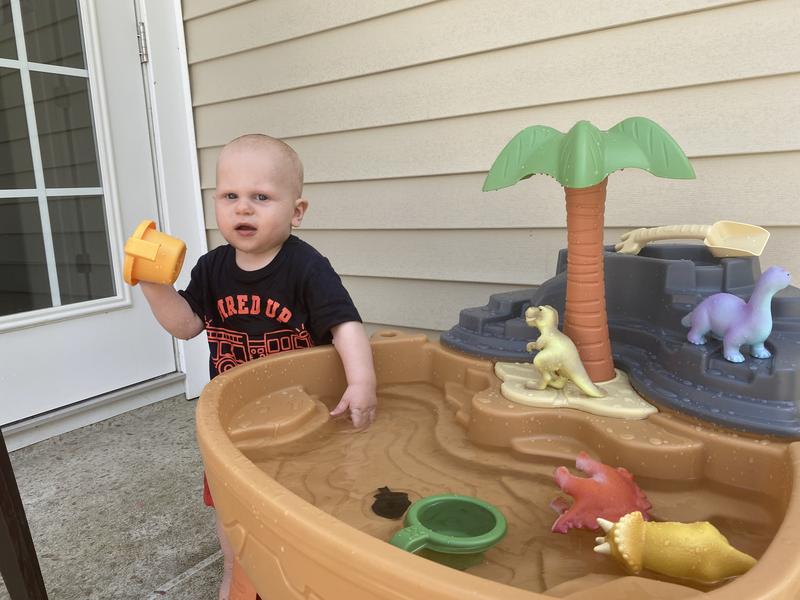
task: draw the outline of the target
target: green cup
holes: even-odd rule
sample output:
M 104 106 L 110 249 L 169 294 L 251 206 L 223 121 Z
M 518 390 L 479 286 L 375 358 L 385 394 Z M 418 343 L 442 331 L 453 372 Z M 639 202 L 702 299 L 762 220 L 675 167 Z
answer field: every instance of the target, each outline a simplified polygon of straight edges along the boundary
M 473 497 L 449 494 L 443 494 L 424 498 L 413 503 L 406 514 L 404 528 L 394 535 L 389 543 L 404 550 L 422 555 L 455 568 L 463 569 L 481 562 L 485 551 L 493 546 L 503 538 L 507 530 L 507 521 L 497 508 L 488 503 Z

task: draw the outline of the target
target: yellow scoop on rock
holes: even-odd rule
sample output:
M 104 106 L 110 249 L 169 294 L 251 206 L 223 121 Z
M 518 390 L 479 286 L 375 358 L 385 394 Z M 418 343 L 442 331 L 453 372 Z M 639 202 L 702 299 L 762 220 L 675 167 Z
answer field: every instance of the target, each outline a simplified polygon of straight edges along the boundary
M 679 225 L 637 229 L 624 233 L 615 247 L 618 252 L 628 254 L 637 254 L 649 242 L 658 240 L 679 239 L 702 239 L 704 244 L 715 257 L 727 257 L 760 256 L 765 247 L 770 235 L 768 231 L 760 226 L 732 221 L 722 220 L 710 225 Z

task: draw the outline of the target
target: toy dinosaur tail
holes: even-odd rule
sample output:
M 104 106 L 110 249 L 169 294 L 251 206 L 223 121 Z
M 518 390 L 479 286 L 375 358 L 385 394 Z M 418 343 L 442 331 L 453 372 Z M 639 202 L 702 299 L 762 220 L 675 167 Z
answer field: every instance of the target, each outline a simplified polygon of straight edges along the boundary
M 681 323 L 684 327 L 689 327 L 689 329 L 692 325 L 692 316 L 694 311 L 692 311 L 682 318 Z
M 585 371 L 581 374 L 576 373 L 572 378 L 572 380 L 579 389 L 585 394 L 590 397 L 597 398 L 601 398 L 607 395 L 604 391 L 594 384 L 588 375 Z

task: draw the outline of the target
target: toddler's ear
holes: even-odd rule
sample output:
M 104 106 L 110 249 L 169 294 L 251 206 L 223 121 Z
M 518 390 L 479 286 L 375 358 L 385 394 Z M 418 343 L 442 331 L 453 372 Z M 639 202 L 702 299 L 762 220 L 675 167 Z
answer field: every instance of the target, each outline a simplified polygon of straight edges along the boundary
M 294 210 L 291 222 L 292 227 L 299 227 L 307 210 L 309 205 L 308 201 L 301 197 L 296 200 L 295 203 Z

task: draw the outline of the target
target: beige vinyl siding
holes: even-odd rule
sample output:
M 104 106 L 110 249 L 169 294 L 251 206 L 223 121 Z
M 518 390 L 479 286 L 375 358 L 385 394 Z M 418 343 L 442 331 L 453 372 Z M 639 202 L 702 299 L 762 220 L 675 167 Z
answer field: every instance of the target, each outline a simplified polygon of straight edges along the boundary
M 608 244 L 630 228 L 729 219 L 767 226 L 773 234 L 761 264 L 780 264 L 800 274 L 800 35 L 800 5 L 795 0 L 727 1 L 617 1 L 455 0 L 425 1 L 376 0 L 219 2 L 183 0 L 202 187 L 211 247 L 221 243 L 213 215 L 214 162 L 223 143 L 244 132 L 261 131 L 284 139 L 297 149 L 306 166 L 306 195 L 312 206 L 298 234 L 332 259 L 368 323 L 442 331 L 456 323 L 460 307 L 483 305 L 491 294 L 539 283 L 554 274 L 557 250 L 566 244 L 564 194 L 556 181 L 540 175 L 500 192 L 481 193 L 483 177 L 501 148 L 517 132 L 528 125 L 545 124 L 564 131 L 583 118 L 604 129 L 633 114 L 650 117 L 671 133 L 692 160 L 698 179 L 689 181 L 664 180 L 633 169 L 609 177 L 605 235 Z

